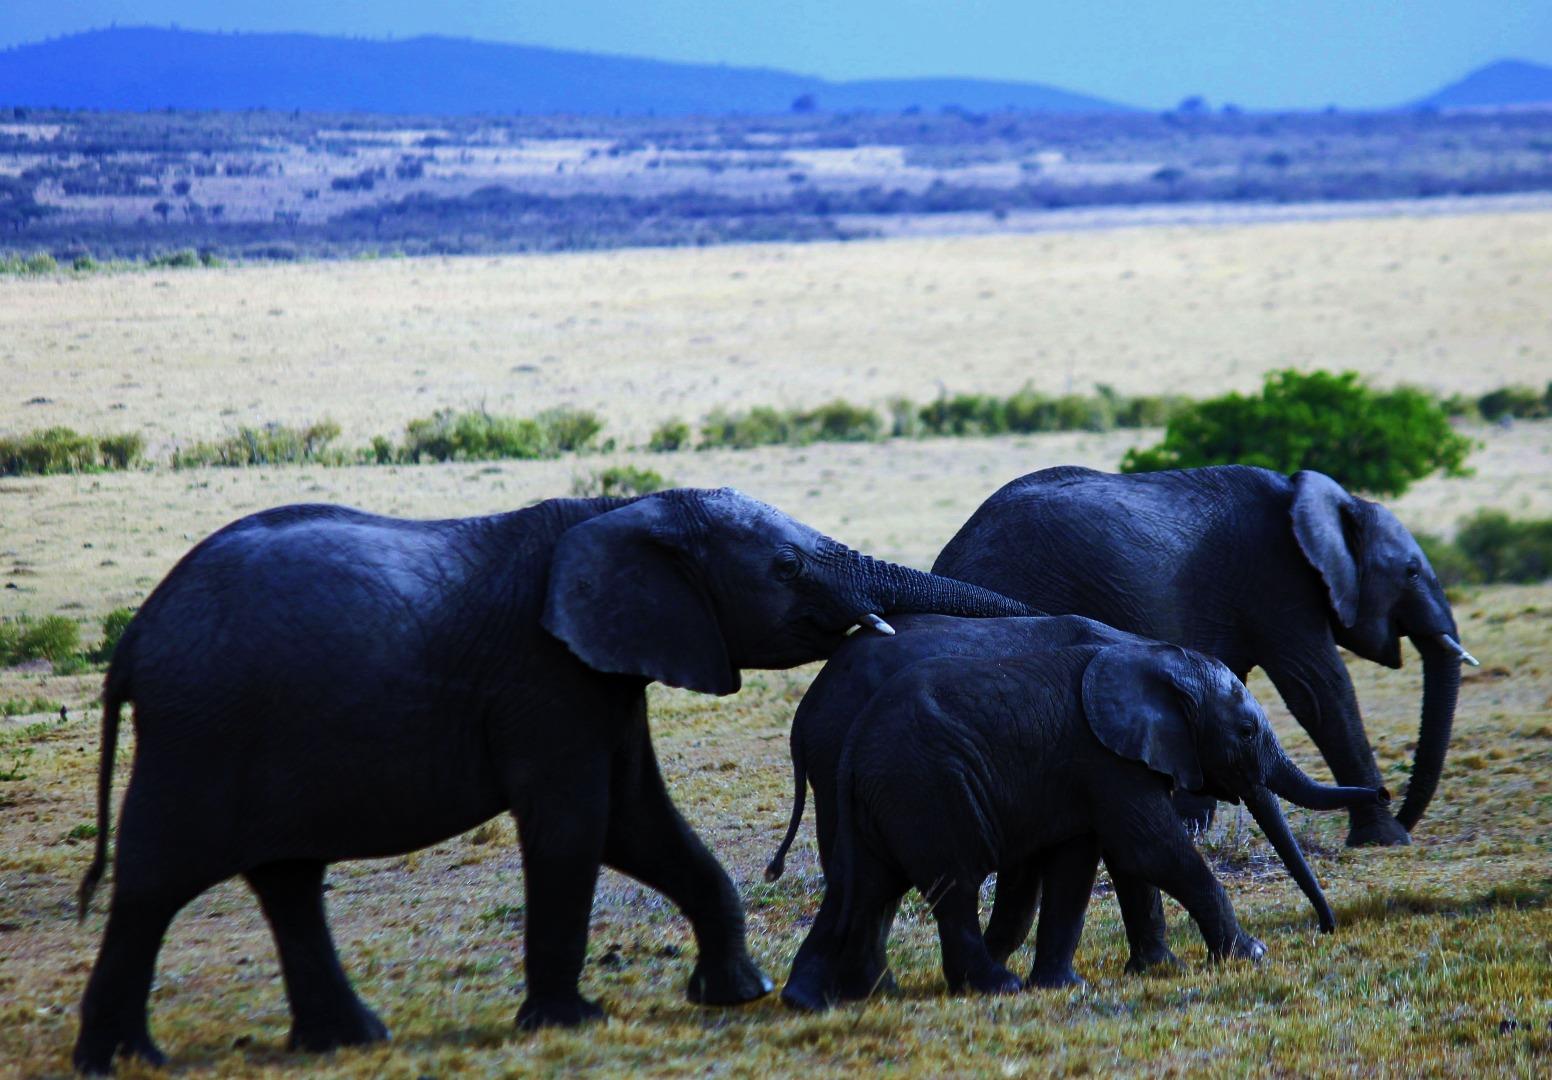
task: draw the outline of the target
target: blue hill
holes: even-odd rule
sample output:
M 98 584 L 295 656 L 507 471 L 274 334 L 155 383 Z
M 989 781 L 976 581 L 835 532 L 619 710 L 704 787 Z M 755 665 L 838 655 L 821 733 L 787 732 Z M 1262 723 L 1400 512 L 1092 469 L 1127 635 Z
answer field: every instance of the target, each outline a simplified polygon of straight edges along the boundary
M 1486 107 L 1552 103 L 1552 66 L 1517 60 L 1507 59 L 1489 64 L 1442 88 L 1419 103 L 1443 108 L 1458 107 Z
M 958 79 L 912 79 L 833 82 L 778 70 L 678 63 L 440 37 L 380 41 L 293 34 L 223 34 L 156 28 L 113 28 L 0 50 L 0 105 L 114 110 L 259 108 L 453 115 L 480 113 L 663 114 L 777 113 L 787 111 L 798 97 L 811 94 L 820 109 L 893 109 L 955 105 L 974 110 L 1013 108 L 1061 112 L 1116 111 L 1123 106 L 1039 84 Z

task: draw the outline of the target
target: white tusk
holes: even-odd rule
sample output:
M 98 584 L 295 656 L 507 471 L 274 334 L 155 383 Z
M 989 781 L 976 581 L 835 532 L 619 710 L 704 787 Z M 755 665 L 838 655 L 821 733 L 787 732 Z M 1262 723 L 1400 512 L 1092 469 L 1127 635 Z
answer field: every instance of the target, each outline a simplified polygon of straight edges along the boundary
M 890 637 L 895 634 L 894 628 L 877 614 L 867 613 L 860 617 L 859 623 Z
M 1463 662 L 1474 667 L 1479 667 L 1481 663 L 1464 648 L 1456 639 L 1447 634 L 1439 634 L 1437 640 L 1457 654 Z

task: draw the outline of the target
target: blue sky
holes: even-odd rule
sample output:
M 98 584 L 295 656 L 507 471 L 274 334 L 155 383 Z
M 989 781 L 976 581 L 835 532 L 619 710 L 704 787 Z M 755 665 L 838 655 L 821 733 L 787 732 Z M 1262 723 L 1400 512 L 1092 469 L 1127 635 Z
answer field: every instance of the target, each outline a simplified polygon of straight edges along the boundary
M 0 0 L 0 46 L 116 23 L 227 30 L 294 30 L 375 37 L 433 33 L 674 59 L 776 67 L 838 79 L 918 75 L 951 75 L 1036 81 L 1148 107 L 1168 106 L 1190 93 L 1254 108 L 1393 105 L 1418 97 L 1492 59 L 1514 57 L 1552 64 L 1552 0 L 1130 0 L 958 0 L 269 0 Z

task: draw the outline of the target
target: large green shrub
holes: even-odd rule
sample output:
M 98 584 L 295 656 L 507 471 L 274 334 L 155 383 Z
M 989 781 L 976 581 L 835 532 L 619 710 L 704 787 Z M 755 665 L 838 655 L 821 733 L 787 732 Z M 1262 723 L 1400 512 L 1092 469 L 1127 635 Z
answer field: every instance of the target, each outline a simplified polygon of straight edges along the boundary
M 80 628 L 74 620 L 64 616 L 52 615 L 36 620 L 22 614 L 13 620 L 0 620 L 0 666 L 14 664 L 33 659 L 46 659 L 55 663 L 63 662 L 75 656 L 79 650 Z
M 1485 582 L 1536 583 L 1552 578 L 1552 519 L 1514 520 L 1501 511 L 1485 510 L 1462 522 L 1454 544 L 1475 569 L 1476 579 Z
M 1356 373 L 1300 372 L 1289 370 L 1269 374 L 1260 395 L 1231 394 L 1197 403 L 1180 411 L 1170 422 L 1163 442 L 1152 448 L 1128 451 L 1121 464 L 1121 472 L 1138 472 L 1234 463 L 1260 466 L 1286 473 L 1309 468 L 1324 472 L 1352 490 L 1398 496 L 1414 481 L 1439 470 L 1461 476 L 1472 442 L 1453 431 L 1443 410 L 1431 396 L 1410 387 L 1378 392 L 1363 384 Z

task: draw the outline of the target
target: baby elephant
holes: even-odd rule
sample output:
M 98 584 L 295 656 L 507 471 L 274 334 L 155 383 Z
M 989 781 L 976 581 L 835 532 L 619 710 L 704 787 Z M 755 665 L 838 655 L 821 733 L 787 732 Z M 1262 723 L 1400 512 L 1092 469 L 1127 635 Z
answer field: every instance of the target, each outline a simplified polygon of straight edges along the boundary
M 889 977 L 883 950 L 893 912 L 907 888 L 915 886 L 934 907 L 948 986 L 992 993 L 1018 991 L 1022 981 L 989 954 L 978 921 L 978 887 L 992 871 L 1036 863 L 1045 883 L 1037 940 L 1036 972 L 1041 985 L 1079 981 L 1070 969 L 1101 851 L 1113 869 L 1158 886 L 1181 902 L 1198 925 L 1211 955 L 1259 958 L 1266 948 L 1240 928 L 1226 894 L 1190 840 L 1170 801 L 1172 787 L 1245 803 L 1328 927 L 1331 912 L 1280 811 L 1274 792 L 1327 810 L 1389 801 L 1384 789 L 1325 787 L 1305 776 L 1284 754 L 1256 701 L 1221 662 L 1163 643 L 1126 643 L 1056 649 L 1009 659 L 932 658 L 913 665 L 885 683 L 850 730 L 837 776 L 837 839 L 823 904 L 782 995 L 792 1006 L 819 1011 L 834 1001 L 865 997 Z

